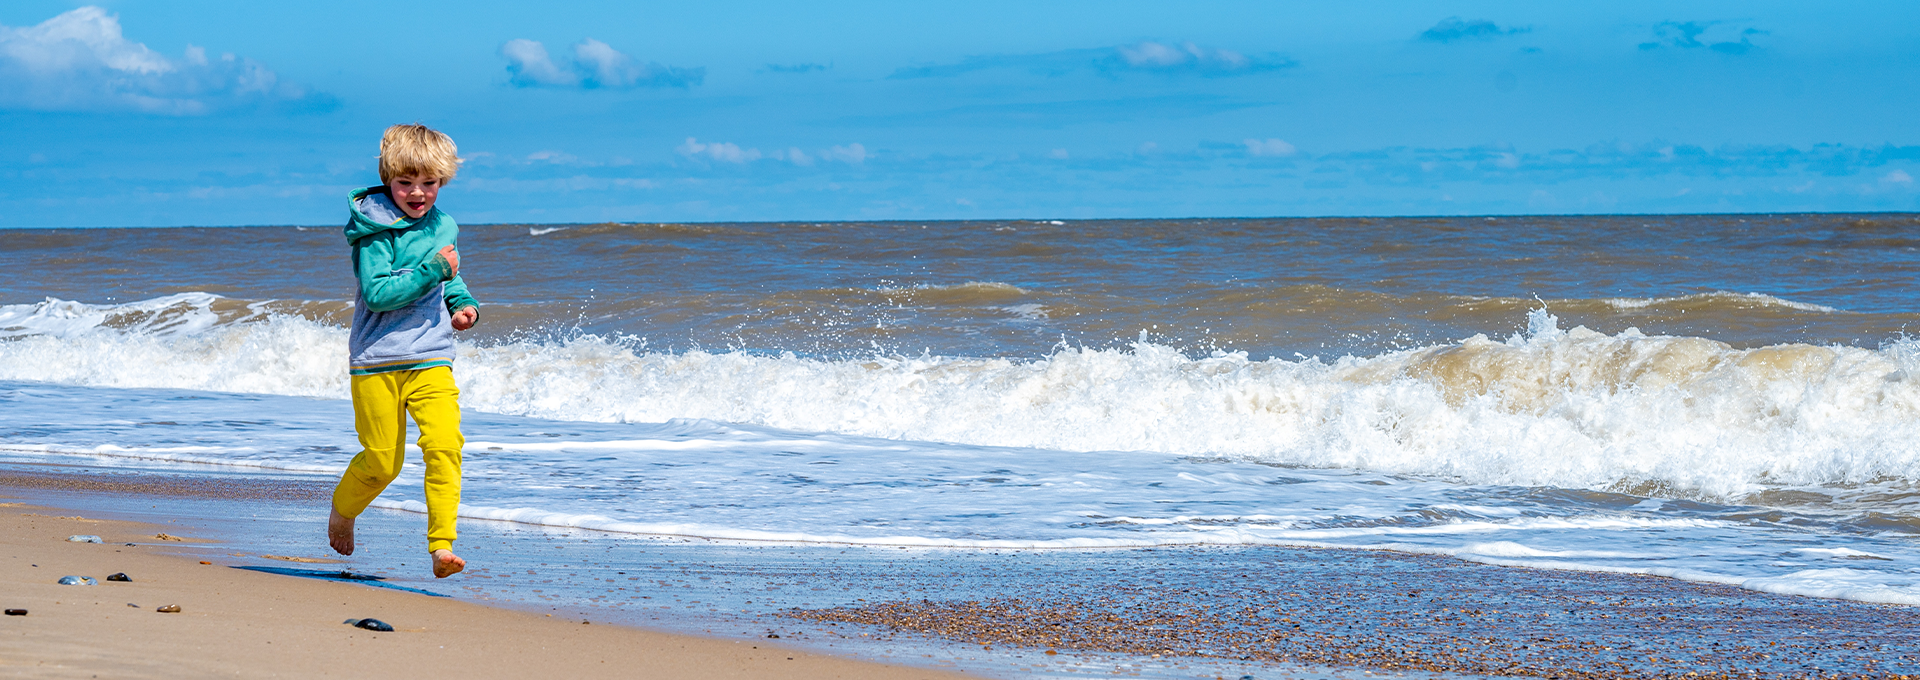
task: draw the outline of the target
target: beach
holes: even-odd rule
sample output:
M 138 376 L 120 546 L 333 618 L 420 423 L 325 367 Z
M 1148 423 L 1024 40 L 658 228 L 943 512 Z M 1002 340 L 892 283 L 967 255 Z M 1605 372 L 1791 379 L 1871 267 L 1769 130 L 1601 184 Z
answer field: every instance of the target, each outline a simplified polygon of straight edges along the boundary
M 466 443 L 459 549 L 469 571 L 439 582 L 424 571 L 422 474 L 412 463 L 360 519 L 360 551 L 341 559 L 317 540 L 334 482 L 357 449 L 343 365 L 352 282 L 335 228 L 16 230 L 1 258 L 0 366 L 0 489 L 59 514 L 141 522 L 205 541 L 139 547 L 262 577 L 463 602 L 599 626 L 632 627 L 989 677 L 1352 677 L 1369 673 L 1591 677 L 1885 677 L 1914 673 L 1911 607 L 1920 603 L 1920 345 L 1908 336 L 1913 215 L 1811 215 L 513 225 L 464 228 L 483 323 L 460 338 L 455 365 Z M 234 237 L 288 254 L 283 266 L 221 265 Z
M 405 570 L 383 575 L 349 571 L 314 541 L 250 543 L 201 515 L 312 491 L 246 479 L 175 478 L 13 468 L 0 473 L 0 492 L 55 503 L 46 507 L 15 501 L 0 508 L 10 607 L 30 612 L 1 622 L 9 626 L 0 658 L 27 677 L 174 677 L 187 674 L 298 677 L 338 676 L 338 659 L 353 659 L 352 673 L 405 672 L 423 661 L 473 678 L 559 672 L 581 677 L 1147 677 L 1354 678 L 1377 673 L 1405 677 L 1716 678 L 1904 678 L 1920 673 L 1920 613 L 1906 607 L 1780 595 L 1658 577 L 1501 567 L 1385 551 L 1186 546 L 1139 550 L 917 550 L 890 556 L 840 547 L 642 543 L 549 536 L 526 551 L 475 551 L 473 571 L 443 582 Z M 599 596 L 628 571 L 649 574 L 644 607 Z M 155 523 L 106 520 L 74 513 L 86 507 L 148 507 Z M 391 550 L 396 513 L 369 513 L 370 550 Z M 395 633 L 368 632 L 341 623 L 365 617 L 389 622 Z M 96 586 L 56 585 L 66 575 L 92 576 Z M 480 540 L 500 541 L 500 528 L 481 522 Z M 513 584 L 499 580 L 518 570 L 537 580 Z M 102 544 L 68 542 L 73 535 L 98 535 Z M 182 503 L 196 493 L 222 506 Z M 105 581 L 109 573 L 127 573 L 130 582 Z
M 487 607 L 442 597 L 236 568 L 232 558 L 201 561 L 166 553 L 165 527 L 87 517 L 11 501 L 0 507 L 0 581 L 5 583 L 4 607 L 28 612 L 0 620 L 0 673 L 20 678 L 333 677 L 395 676 L 433 672 L 455 677 L 840 678 L 958 678 L 956 673 L 861 662 L 758 642 L 675 635 L 598 622 Z M 393 632 L 376 632 L 342 624 L 345 620 L 367 618 L 388 622 Z M 61 586 L 56 580 L 67 575 L 90 576 L 96 586 Z M 97 535 L 103 544 L 67 542 L 72 535 Z M 128 575 L 128 582 L 106 581 L 114 572 Z M 155 611 L 176 604 L 177 614 Z

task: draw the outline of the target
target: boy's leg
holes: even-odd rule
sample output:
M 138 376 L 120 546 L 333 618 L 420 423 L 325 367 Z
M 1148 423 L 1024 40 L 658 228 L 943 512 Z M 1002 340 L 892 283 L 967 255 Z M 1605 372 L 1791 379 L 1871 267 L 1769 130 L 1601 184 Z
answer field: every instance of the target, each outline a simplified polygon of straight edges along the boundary
M 437 367 L 413 372 L 406 388 L 406 405 L 420 431 L 419 445 L 422 450 L 425 469 L 425 492 L 428 509 L 428 550 L 434 554 L 434 569 L 436 576 L 444 577 L 459 572 L 465 563 L 451 552 L 451 543 L 457 538 L 456 523 L 462 484 L 462 451 L 465 441 L 460 429 L 461 416 L 457 399 L 459 392 L 454 382 L 451 367 Z
M 337 485 L 333 496 L 329 524 L 329 544 L 342 555 L 353 553 L 353 521 L 399 474 L 404 461 L 406 428 L 398 373 L 351 376 L 350 381 L 355 414 L 355 427 L 363 450 L 353 458 Z

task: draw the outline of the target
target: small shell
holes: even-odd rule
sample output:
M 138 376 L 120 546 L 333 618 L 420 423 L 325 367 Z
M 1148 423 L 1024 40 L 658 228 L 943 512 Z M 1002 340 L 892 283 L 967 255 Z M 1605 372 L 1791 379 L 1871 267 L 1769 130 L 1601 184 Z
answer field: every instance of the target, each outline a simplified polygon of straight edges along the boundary
M 156 612 L 167 613 L 177 613 L 181 612 L 181 607 L 176 604 L 170 604 L 168 605 L 164 605 L 156 608 Z
M 65 539 L 69 542 L 84 543 L 91 543 L 98 544 L 103 543 L 103 539 L 99 536 L 95 535 L 73 535 Z
M 97 581 L 91 577 L 81 576 L 69 575 L 59 578 L 58 583 L 62 585 L 96 585 Z

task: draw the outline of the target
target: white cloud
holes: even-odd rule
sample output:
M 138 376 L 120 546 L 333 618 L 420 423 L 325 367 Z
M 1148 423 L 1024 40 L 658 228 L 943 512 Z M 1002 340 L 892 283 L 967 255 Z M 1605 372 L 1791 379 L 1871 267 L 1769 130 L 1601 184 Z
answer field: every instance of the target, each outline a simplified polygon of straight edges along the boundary
M 0 108 L 23 108 L 45 110 L 131 110 L 180 115 L 200 114 L 223 106 L 262 101 L 307 99 L 311 104 L 326 104 L 325 97 L 311 97 L 299 87 L 285 82 L 259 62 L 226 54 L 211 60 L 203 47 L 189 45 L 176 61 L 124 36 L 118 17 L 99 7 L 87 6 L 65 12 L 33 27 L 0 27 Z
M 525 159 L 528 162 L 540 162 L 559 165 L 576 164 L 580 159 L 573 155 L 553 150 L 543 150 L 528 154 Z
M 1176 44 L 1149 41 L 1117 48 L 1117 65 L 1134 69 L 1161 72 L 1196 72 L 1219 75 L 1250 73 L 1290 67 L 1296 64 L 1292 60 L 1272 54 L 1254 58 L 1235 51 L 1204 47 L 1191 42 Z
M 763 154 L 757 149 L 745 149 L 733 143 L 700 143 L 692 136 L 675 149 L 678 153 L 693 158 L 704 158 L 722 162 L 742 164 L 761 158 Z
M 1243 141 L 1250 155 L 1258 156 L 1284 157 L 1293 155 L 1298 150 L 1291 144 L 1278 138 L 1258 139 L 1249 138 Z
M 1048 152 L 1047 157 L 1054 159 L 1063 160 L 1070 158 L 1070 153 L 1068 149 L 1062 148 L 1055 148 Z
M 499 48 L 499 54 L 508 60 L 509 82 L 518 87 L 545 87 L 597 89 L 628 89 L 642 87 L 687 87 L 700 84 L 704 79 L 704 68 L 684 68 L 639 61 L 596 39 L 587 38 L 573 46 L 573 59 L 565 64 L 555 61 L 541 42 L 524 39 L 509 40 Z
M 1150 41 L 1136 45 L 1118 48 L 1123 58 L 1132 66 L 1161 68 L 1195 64 L 1216 64 L 1230 69 L 1246 67 L 1251 61 L 1244 56 L 1234 51 L 1205 48 L 1189 42 L 1177 47 Z
M 570 86 L 578 84 L 579 80 L 570 70 L 561 68 L 552 61 L 544 45 L 539 42 L 525 39 L 514 39 L 501 46 L 500 54 L 509 60 L 509 69 L 516 84 L 556 86 Z
M 834 147 L 809 153 L 797 147 L 790 147 L 784 150 L 777 149 L 767 152 L 727 142 L 701 142 L 691 136 L 674 148 L 676 153 L 694 160 L 739 164 L 745 164 L 762 159 L 783 160 L 797 166 L 810 167 L 818 160 L 836 161 L 856 165 L 864 163 L 869 155 L 864 146 L 858 143 Z
M 827 159 L 845 162 L 851 164 L 862 164 L 868 156 L 867 152 L 862 144 L 855 143 L 843 146 L 834 146 L 822 154 Z
M 1914 180 L 1912 176 L 1903 170 L 1896 169 L 1883 176 L 1880 180 L 1882 184 L 1905 186 L 1914 184 Z

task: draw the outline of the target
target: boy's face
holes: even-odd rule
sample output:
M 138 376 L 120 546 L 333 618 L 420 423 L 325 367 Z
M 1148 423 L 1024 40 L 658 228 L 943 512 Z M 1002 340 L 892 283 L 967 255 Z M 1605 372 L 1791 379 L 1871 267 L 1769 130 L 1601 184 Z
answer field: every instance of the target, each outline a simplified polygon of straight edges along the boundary
M 433 208 L 439 189 L 443 183 L 443 179 L 418 175 L 406 175 L 393 178 L 388 185 L 392 199 L 409 218 L 420 218 Z

